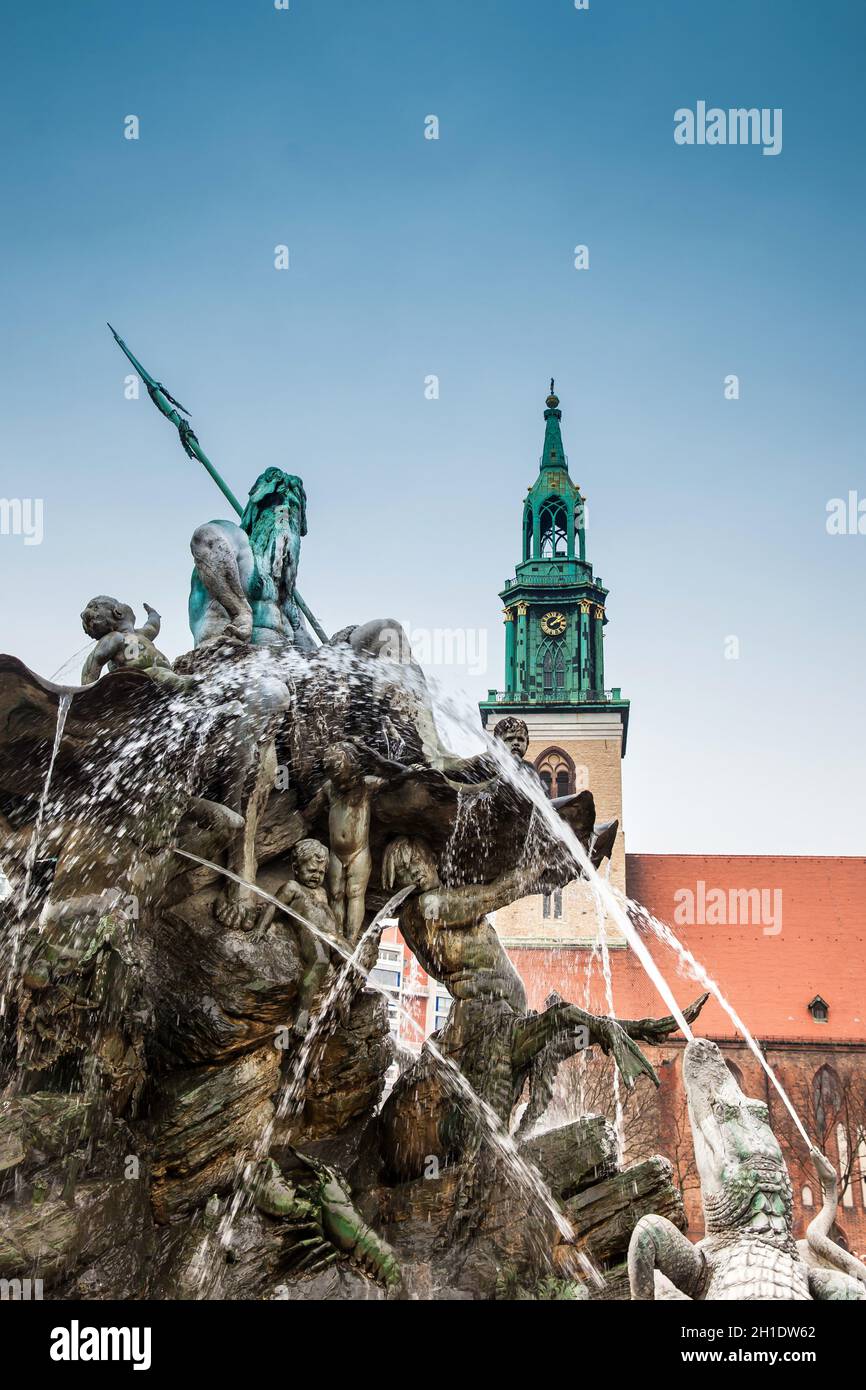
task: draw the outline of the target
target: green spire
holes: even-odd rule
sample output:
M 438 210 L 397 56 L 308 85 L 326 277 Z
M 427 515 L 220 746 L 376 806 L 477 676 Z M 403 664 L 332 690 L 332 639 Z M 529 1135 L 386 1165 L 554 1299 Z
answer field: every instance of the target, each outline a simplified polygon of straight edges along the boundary
M 544 417 L 546 424 L 543 451 L 540 463 L 541 470 L 550 469 L 563 469 L 567 472 L 567 462 L 562 442 L 560 423 L 562 413 L 559 408 L 559 399 L 554 392 L 554 379 L 551 378 L 550 393 L 546 400 L 546 407 Z

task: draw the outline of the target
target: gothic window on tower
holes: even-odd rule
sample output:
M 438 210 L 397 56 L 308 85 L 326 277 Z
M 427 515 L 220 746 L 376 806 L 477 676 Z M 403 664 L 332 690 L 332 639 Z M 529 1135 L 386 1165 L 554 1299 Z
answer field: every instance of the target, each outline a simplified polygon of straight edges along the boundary
M 543 649 L 541 656 L 541 663 L 542 685 L 544 693 L 549 696 L 555 696 L 557 692 L 563 691 L 565 686 L 565 653 L 561 643 L 547 643 Z
M 549 558 L 566 557 L 568 553 L 567 512 L 565 505 L 559 499 L 553 499 L 543 506 L 540 513 L 540 558 Z
M 535 765 L 548 796 L 552 798 L 572 794 L 576 788 L 575 766 L 569 755 L 559 748 L 548 748 L 535 760 Z

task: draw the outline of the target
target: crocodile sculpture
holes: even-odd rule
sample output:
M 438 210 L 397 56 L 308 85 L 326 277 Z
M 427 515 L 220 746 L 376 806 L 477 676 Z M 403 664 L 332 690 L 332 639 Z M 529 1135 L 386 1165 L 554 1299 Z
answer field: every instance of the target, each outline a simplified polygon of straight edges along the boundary
M 637 1223 L 629 1245 L 628 1266 L 632 1300 L 650 1300 L 668 1297 L 710 1301 L 734 1300 L 751 1301 L 866 1300 L 866 1285 L 846 1271 L 841 1248 L 835 1268 L 828 1268 L 826 1245 L 831 1245 L 822 1227 L 823 1250 L 818 1251 L 807 1233 L 807 1244 L 823 1265 L 816 1267 L 805 1259 L 792 1234 L 793 1191 L 780 1147 L 771 1129 L 765 1103 L 745 1097 L 715 1044 L 701 1037 L 686 1044 L 683 1073 L 705 1217 L 706 1238 L 694 1245 L 670 1221 L 656 1215 L 645 1216 Z

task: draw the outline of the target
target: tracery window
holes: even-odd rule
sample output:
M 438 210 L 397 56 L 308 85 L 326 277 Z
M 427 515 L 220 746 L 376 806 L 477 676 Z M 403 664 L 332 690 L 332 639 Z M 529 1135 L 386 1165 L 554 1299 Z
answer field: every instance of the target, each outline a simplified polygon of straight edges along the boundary
M 565 683 L 565 653 L 561 643 L 547 643 L 540 656 L 542 672 L 542 684 L 544 692 L 549 695 L 553 694 L 564 689 Z
M 540 512 L 540 558 L 549 558 L 566 557 L 568 553 L 567 509 L 563 502 L 556 498 L 544 504 Z

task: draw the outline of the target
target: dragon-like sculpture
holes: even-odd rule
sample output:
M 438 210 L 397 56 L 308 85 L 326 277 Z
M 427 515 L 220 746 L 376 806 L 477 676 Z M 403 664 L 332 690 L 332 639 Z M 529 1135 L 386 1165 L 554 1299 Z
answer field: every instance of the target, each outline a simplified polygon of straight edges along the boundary
M 829 1239 L 836 1203 L 835 1174 L 825 1156 L 812 1153 L 824 1185 L 825 1207 L 808 1229 L 806 1240 L 798 1245 L 792 1234 L 793 1197 L 790 1180 L 780 1147 L 770 1127 L 768 1109 L 762 1101 L 745 1097 L 716 1044 L 706 1039 L 694 1039 L 685 1048 L 683 1074 L 705 1217 L 706 1238 L 694 1245 L 670 1221 L 652 1214 L 638 1221 L 629 1245 L 628 1266 L 632 1300 L 678 1297 L 708 1301 L 734 1300 L 750 1301 L 866 1300 L 866 1267 Z

